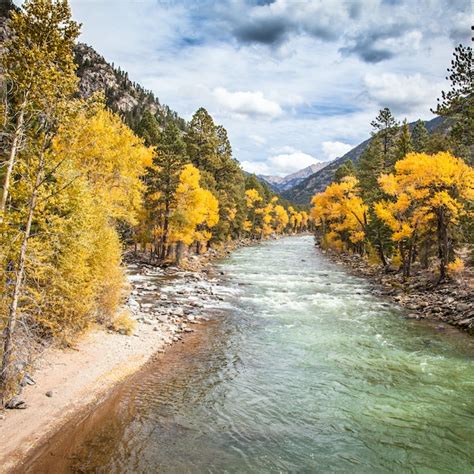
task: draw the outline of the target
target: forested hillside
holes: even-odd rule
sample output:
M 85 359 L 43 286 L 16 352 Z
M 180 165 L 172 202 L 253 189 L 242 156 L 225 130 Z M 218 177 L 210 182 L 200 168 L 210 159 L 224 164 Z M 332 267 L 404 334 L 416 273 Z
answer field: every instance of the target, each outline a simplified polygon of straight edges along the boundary
M 141 86 L 129 79 L 128 73 L 111 65 L 91 47 L 83 43 L 78 43 L 74 48 L 74 57 L 77 68 L 76 72 L 79 78 L 79 94 L 81 98 L 87 99 L 93 94 L 100 91 L 104 93 L 106 100 L 106 104 L 112 111 L 120 114 L 129 127 L 135 129 L 145 112 L 151 113 L 162 127 L 167 122 L 174 122 L 183 131 L 186 126 L 186 122 L 167 106 L 162 104 L 151 91 L 146 90 Z
M 301 204 L 306 204 L 310 202 L 311 198 L 315 193 L 323 191 L 327 185 L 334 181 L 337 169 L 344 164 L 350 161 L 355 165 L 362 154 L 371 142 L 372 138 L 369 138 L 355 147 L 344 155 L 313 174 L 294 186 L 287 190 L 282 192 L 283 197 L 293 202 Z M 437 117 L 424 123 L 427 130 L 430 134 L 435 134 L 435 140 L 439 133 L 442 135 L 447 132 L 446 121 L 443 117 Z M 416 121 L 408 124 L 411 132 L 416 125 Z

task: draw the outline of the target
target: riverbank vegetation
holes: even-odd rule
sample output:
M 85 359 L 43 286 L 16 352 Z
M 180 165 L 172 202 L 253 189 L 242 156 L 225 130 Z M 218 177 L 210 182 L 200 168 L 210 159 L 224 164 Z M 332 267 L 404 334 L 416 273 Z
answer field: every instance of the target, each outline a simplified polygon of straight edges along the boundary
M 272 234 L 304 231 L 308 225 L 308 214 L 284 203 L 255 177 L 244 173 L 233 155 L 227 132 L 201 107 L 189 122 L 178 129 L 175 119 L 163 124 L 153 114 L 145 112 L 132 130 L 121 117 L 107 109 L 103 95 L 96 94 L 86 100 L 79 97 L 73 49 L 80 30 L 65 0 L 29 0 L 18 10 L 13 10 L 8 25 L 8 39 L 2 46 L 0 65 L 2 131 L 0 165 L 0 329 L 2 333 L 0 379 L 0 406 L 6 406 L 18 387 L 33 348 L 48 341 L 57 341 L 68 345 L 93 324 L 100 323 L 112 328 L 129 323 L 118 311 L 124 297 L 125 282 L 122 258 L 124 250 L 131 247 L 155 264 L 179 262 L 186 252 L 200 253 L 207 248 L 242 238 L 261 239 Z
M 399 271 L 405 279 L 411 276 L 413 265 L 433 272 L 439 282 L 444 282 L 466 265 L 472 264 L 473 212 L 472 203 L 474 198 L 473 137 L 474 98 L 472 92 L 472 48 L 459 46 L 455 51 L 452 67 L 448 69 L 451 88 L 449 92 L 444 92 L 435 112 L 446 118 L 447 132 L 430 135 L 421 120 L 410 130 L 406 121 L 399 123 L 388 108 L 383 109 L 372 123 L 374 129 L 372 140 L 356 165 L 349 161 L 341 166 L 336 174 L 337 181 L 328 186 L 325 191 L 313 196 L 311 216 L 314 220 L 317 236 L 322 247 L 336 251 L 354 253 L 365 257 L 369 263 L 381 264 L 387 271 Z

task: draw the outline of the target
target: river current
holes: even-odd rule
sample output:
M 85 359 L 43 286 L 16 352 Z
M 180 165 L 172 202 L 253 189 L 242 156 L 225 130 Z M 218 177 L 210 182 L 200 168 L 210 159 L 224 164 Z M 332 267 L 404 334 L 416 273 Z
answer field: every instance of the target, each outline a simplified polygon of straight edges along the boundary
M 316 249 L 310 236 L 282 239 L 240 249 L 217 265 L 225 274 L 218 296 L 222 299 L 209 312 L 214 316 L 208 326 L 170 357 L 148 368 L 146 373 L 132 379 L 116 394 L 112 403 L 98 409 L 94 416 L 66 432 L 72 449 L 62 461 L 61 470 L 69 472 L 271 473 L 284 472 L 339 472 L 362 473 L 405 472 L 428 473 L 442 472 L 465 473 L 474 472 L 474 346 L 471 338 L 450 328 L 440 331 L 437 325 L 405 319 L 400 309 L 371 294 L 368 282 L 348 274 L 341 266 L 331 263 Z M 48 454 L 38 460 L 38 466 L 48 466 Z

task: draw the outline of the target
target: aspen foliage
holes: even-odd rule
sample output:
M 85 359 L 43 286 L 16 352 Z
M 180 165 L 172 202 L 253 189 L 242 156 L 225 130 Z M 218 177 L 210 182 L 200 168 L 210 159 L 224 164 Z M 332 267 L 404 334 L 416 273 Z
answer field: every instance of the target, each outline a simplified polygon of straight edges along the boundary
M 437 234 L 440 263 L 439 271 L 441 278 L 445 278 L 449 270 L 449 263 L 454 261 L 452 244 L 453 240 L 453 228 L 459 224 L 459 219 L 467 214 L 467 202 L 474 200 L 474 170 L 461 160 L 446 152 L 440 152 L 434 155 L 429 155 L 421 153 L 408 153 L 404 159 L 396 162 L 394 174 L 382 175 L 379 179 L 380 184 L 385 193 L 394 198 L 392 202 L 383 201 L 377 204 L 377 209 L 380 216 L 389 225 L 393 232 L 392 237 L 397 242 L 411 239 L 420 230 L 430 231 Z
M 363 200 L 358 194 L 358 180 L 352 176 L 344 177 L 340 183 L 334 183 L 328 186 L 325 191 L 314 196 L 312 202 L 313 206 L 311 214 L 316 226 L 322 229 L 324 246 L 339 251 L 354 247 L 364 241 L 366 235 L 365 231 L 367 223 L 367 216 L 368 206 L 364 204 Z
M 194 241 L 206 242 L 211 238 L 210 230 L 218 223 L 219 217 L 219 207 L 217 199 L 213 196 L 211 192 L 205 189 L 200 186 L 200 171 L 190 164 L 184 166 L 179 178 L 179 183 L 176 190 L 176 204 L 174 208 L 171 212 L 170 221 L 170 238 L 171 242 L 182 242 L 187 245 L 191 245 Z
M 40 332 L 68 343 L 78 334 L 95 322 L 110 322 L 124 295 L 124 277 L 121 262 L 122 245 L 114 225 L 123 220 L 136 223 L 139 213 L 143 185 L 140 176 L 151 159 L 152 152 L 123 124 L 120 118 L 94 104 L 90 111 L 81 110 L 75 117 L 59 128 L 48 152 L 48 160 L 55 169 L 54 178 L 40 189 L 34 226 L 36 232 L 29 240 L 29 257 L 27 261 L 23 295 L 20 302 L 21 310 Z M 30 189 L 30 166 L 29 148 L 20 155 L 18 171 L 24 177 L 11 188 L 12 207 L 3 226 L 2 238 L 12 237 L 9 243 L 4 242 L 0 255 L 5 269 L 18 251 L 19 226 L 23 220 Z
M 288 222 L 290 231 L 294 233 L 301 232 L 308 230 L 310 219 L 310 215 L 305 211 L 300 211 L 296 210 L 293 206 L 288 206 Z
M 456 229 L 460 224 L 462 218 L 473 218 L 469 205 L 474 198 L 474 170 L 462 160 L 447 152 L 441 152 L 431 155 L 424 153 L 409 153 L 402 159 L 395 162 L 393 173 L 380 174 L 377 181 L 380 188 L 380 199 L 366 204 L 356 178 L 350 176 L 328 186 L 325 191 L 314 196 L 312 201 L 313 207 L 311 213 L 321 238 L 321 243 L 324 247 L 339 251 L 356 251 L 372 259 L 374 252 L 367 230 L 371 224 L 370 205 L 372 205 L 376 218 L 388 228 L 394 246 L 390 256 L 393 265 L 400 265 L 404 277 L 410 276 L 411 266 L 417 254 L 431 236 L 436 236 L 439 265 L 439 279 L 444 280 L 450 272 L 459 272 L 463 267 L 463 262 L 455 255 Z
M 289 222 L 289 219 L 288 214 L 284 207 L 281 205 L 277 204 L 274 208 L 274 224 L 275 232 L 279 234 L 284 232 Z
M 145 147 L 142 139 L 138 138 L 122 121 L 118 116 L 100 107 L 97 111 L 80 113 L 67 127 L 61 127 L 52 145 L 53 152 L 72 161 L 73 165 L 78 171 L 77 176 L 82 176 L 86 178 L 98 203 L 105 207 L 104 212 L 110 217 L 116 220 L 121 220 L 132 224 L 137 223 L 137 216 L 142 203 L 142 195 L 144 188 L 141 178 L 144 174 L 146 167 L 151 165 L 153 153 L 152 149 Z

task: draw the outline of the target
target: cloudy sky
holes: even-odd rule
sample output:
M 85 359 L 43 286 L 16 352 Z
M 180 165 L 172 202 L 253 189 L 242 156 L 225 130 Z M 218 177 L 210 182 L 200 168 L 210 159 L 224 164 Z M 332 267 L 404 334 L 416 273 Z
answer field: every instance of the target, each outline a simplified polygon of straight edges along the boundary
M 318 161 L 333 160 L 369 136 L 371 121 L 381 107 L 389 106 L 399 119 L 433 118 L 428 108 L 434 105 L 441 89 L 446 88 L 445 73 L 455 45 L 459 43 L 469 44 L 472 14 L 470 0 L 235 0 L 139 0 L 71 0 L 74 17 L 83 24 L 81 40 L 91 45 L 109 61 L 128 71 L 131 79 L 154 91 L 161 101 L 189 120 L 196 108 L 203 106 L 228 130 L 235 155 L 249 172 L 284 175 Z

